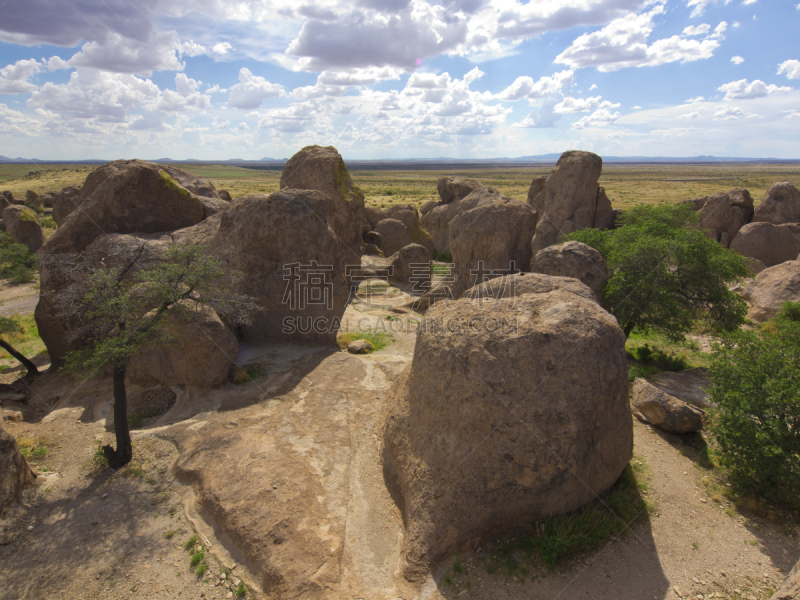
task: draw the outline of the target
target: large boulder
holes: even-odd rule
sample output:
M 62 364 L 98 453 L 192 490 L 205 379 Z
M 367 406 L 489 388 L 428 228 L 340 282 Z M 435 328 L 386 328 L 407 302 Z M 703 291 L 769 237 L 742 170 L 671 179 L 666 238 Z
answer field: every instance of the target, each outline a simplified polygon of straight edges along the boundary
M 408 230 L 414 243 L 421 245 L 427 249 L 431 257 L 435 249 L 433 241 L 430 234 L 422 226 L 420 214 L 415 206 L 407 204 L 399 204 L 386 209 L 387 218 L 398 220 L 402 222 Z
M 585 228 L 595 226 L 599 189 L 598 182 L 602 169 L 602 158 L 595 154 L 581 151 L 567 151 L 561 156 L 545 182 L 544 189 L 532 202 L 538 213 L 539 222 L 532 243 L 532 251 L 534 255 L 540 250 L 561 240 L 563 235 Z M 604 205 L 603 216 L 604 224 L 607 219 Z
M 603 298 L 603 290 L 610 277 L 603 256 L 595 249 L 578 241 L 571 241 L 558 245 L 550 246 L 541 250 L 532 258 L 530 270 L 535 273 L 541 273 L 549 275 L 576 278 L 592 289 L 599 300 Z
M 526 273 L 522 272 L 491 279 L 483 283 L 470 288 L 463 293 L 463 297 L 475 300 L 480 299 L 495 300 L 505 298 L 513 298 L 527 294 L 543 294 L 559 290 L 580 296 L 589 300 L 596 301 L 596 296 L 592 290 L 579 280 L 567 277 L 553 276 L 537 273 Z
M 486 186 L 476 179 L 465 178 L 450 176 L 442 176 L 437 183 L 437 191 L 440 197 L 442 204 L 449 204 L 455 202 L 464 198 L 476 190 L 485 188 Z M 494 193 L 498 193 L 494 188 L 490 188 Z
M 181 185 L 173 175 L 180 171 L 173 168 L 168 169 L 159 164 L 136 160 L 119 160 L 107 164 L 90 173 L 81 191 L 77 206 L 47 242 L 45 251 L 53 253 L 72 253 L 84 251 L 98 236 L 108 233 L 146 233 L 167 232 L 191 226 L 201 221 L 205 216 L 203 204 L 197 195 Z
M 401 282 L 413 284 L 414 290 L 420 293 L 426 292 L 430 287 L 431 273 L 430 256 L 426 248 L 418 244 L 410 244 L 393 254 L 389 259 L 392 270 L 392 278 Z
M 26 205 L 41 206 L 41 202 L 37 193 L 33 190 L 26 190 L 25 203 Z
M 593 227 L 602 230 L 613 229 L 615 219 L 614 210 L 610 200 L 606 194 L 604 187 L 600 186 L 598 189 L 596 207 Z
M 254 316 L 253 322 L 240 328 L 241 339 L 251 343 L 281 340 L 334 343 L 349 294 L 343 257 L 347 255 L 341 246 L 346 244 L 329 223 L 338 218 L 342 200 L 315 190 L 288 188 L 269 195 L 259 194 L 236 198 L 221 215 L 219 230 L 208 246 L 229 269 L 245 273 L 237 291 L 252 296 L 260 309 Z
M 775 224 L 794 223 L 800 223 L 800 193 L 796 187 L 789 182 L 774 183 L 769 189 L 756 210 L 752 222 L 766 222 Z
M 291 157 L 284 167 L 280 182 L 280 189 L 317 190 L 330 197 L 333 201 L 327 212 L 327 222 L 336 235 L 341 238 L 344 264 L 360 264 L 361 248 L 361 226 L 365 219 L 364 211 L 365 199 L 363 192 L 353 183 L 342 157 L 334 147 L 307 146 Z
M 527 194 L 527 203 L 538 212 L 544 212 L 544 201 L 545 197 L 543 194 L 548 176 L 539 176 L 534 178 L 533 178 Z
M 800 224 L 782 224 L 778 225 L 766 222 L 754 222 L 745 225 L 733 239 L 730 245 L 731 249 L 745 256 L 759 260 L 768 267 L 774 266 L 783 262 L 795 259 L 800 251 Z
M 27 462 L 21 453 L 18 445 L 14 437 L 4 430 L 1 416 L 0 419 L 0 515 L 13 503 L 17 501 L 23 488 L 33 482 L 36 476 L 31 470 Z
M 722 243 L 727 246 L 743 226 L 749 222 L 753 215 L 753 202 L 748 191 L 742 188 L 734 188 L 730 192 L 683 201 L 683 204 L 687 204 L 699 212 L 699 225 L 709 238 Z M 723 243 L 727 240 L 728 244 Z
M 52 216 L 56 223 L 60 226 L 79 204 L 81 188 L 76 186 L 67 186 L 60 191 L 56 196 L 53 203 L 53 209 Z
M 386 256 L 391 255 L 408 245 L 414 243 L 414 241 L 410 231 L 403 222 L 397 219 L 390 218 L 386 218 L 377 223 L 374 230 L 381 236 L 381 242 L 380 247 Z
M 743 296 L 750 306 L 748 317 L 758 323 L 775 317 L 784 302 L 789 301 L 796 302 L 800 301 L 800 261 L 795 260 L 781 263 L 766 269 L 759 273 L 751 283 L 745 288 Z
M 53 208 L 55 200 L 57 196 L 58 192 L 46 192 L 38 196 L 42 206 L 46 208 Z
M 430 234 L 435 250 L 441 253 L 450 253 L 449 224 L 460 213 L 471 209 L 490 198 L 499 197 L 499 192 L 494 188 L 485 186 L 477 180 L 449 177 L 442 177 L 437 184 L 442 201 L 425 213 L 421 219 L 421 223 L 425 230 Z
M 652 375 L 649 379 L 650 383 L 665 393 L 693 406 L 704 409 L 710 406 L 708 390 L 712 383 L 705 368 L 695 368 L 676 372 L 665 371 Z
M 28 247 L 31 252 L 36 252 L 44 245 L 46 240 L 37 215 L 32 209 L 24 206 L 13 205 L 3 209 L 2 216 L 6 230 L 9 234 L 15 243 L 23 244 Z
M 672 433 L 688 433 L 702 430 L 704 412 L 700 409 L 693 406 L 666 393 L 642 378 L 636 378 L 634 382 L 632 403 L 634 408 L 634 413 L 640 420 Z
M 130 383 L 144 385 L 184 385 L 197 388 L 210 387 L 225 382 L 232 364 L 238 352 L 238 343 L 236 338 L 211 307 L 203 306 L 196 308 L 185 303 L 171 308 L 166 314 L 168 340 L 147 349 L 132 359 L 127 371 L 127 378 Z
M 614 484 L 632 456 L 632 425 L 628 397 L 625 337 L 614 318 L 593 300 L 557 286 L 549 292 L 527 293 L 489 303 L 464 298 L 448 303 L 438 303 L 429 310 L 418 334 L 412 364 L 394 384 L 384 436 L 384 476 L 402 512 L 406 533 L 402 550 L 406 577 L 422 576 L 427 568 L 457 551 L 474 547 L 482 540 L 538 520 L 573 511 L 604 493 Z
M 527 204 L 515 199 L 492 195 L 472 208 L 459 213 L 450 221 L 449 228 L 450 251 L 452 255 L 454 266 L 452 273 L 456 278 L 456 288 L 462 291 L 496 276 L 529 269 L 531 256 L 530 241 L 536 226 L 536 213 Z

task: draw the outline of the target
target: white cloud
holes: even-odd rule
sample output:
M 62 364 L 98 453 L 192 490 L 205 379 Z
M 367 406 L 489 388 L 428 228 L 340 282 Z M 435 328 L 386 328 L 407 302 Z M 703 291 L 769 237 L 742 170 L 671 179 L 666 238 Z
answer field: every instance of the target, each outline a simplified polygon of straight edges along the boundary
M 786 93 L 793 91 L 791 87 L 782 87 L 772 84 L 767 85 L 762 80 L 755 80 L 749 84 L 747 79 L 743 79 L 725 84 L 717 88 L 720 91 L 725 92 L 725 100 L 733 100 L 758 98 L 773 94 Z
M 741 64 L 746 60 L 742 57 L 737 55 L 733 56 L 730 60 L 732 63 L 737 65 Z
M 679 118 L 682 119 L 696 119 L 700 117 L 700 113 L 696 111 L 695 112 L 689 113 L 681 114 Z
M 619 108 L 621 104 L 608 101 L 601 101 L 601 96 L 596 97 L 582 98 L 567 97 L 554 106 L 554 113 L 563 114 L 579 112 L 587 112 L 598 109 L 606 109 Z
M 27 59 L 25 60 L 20 60 L 13 64 L 8 65 L 0 69 L 0 93 L 5 94 L 10 94 L 29 93 L 36 89 L 36 85 L 29 81 L 35 74 L 40 72 L 44 69 L 44 65 L 34 59 Z
M 710 25 L 706 24 L 702 24 L 697 26 L 688 26 L 683 30 L 683 34 L 687 36 L 691 36 L 704 35 L 708 34 L 710 30 Z
M 508 88 L 497 94 L 497 98 L 502 100 L 515 101 L 522 99 L 536 99 L 561 94 L 563 90 L 573 84 L 574 74 L 573 70 L 565 70 L 549 76 L 544 76 L 535 82 L 530 76 L 519 76 Z
M 265 78 L 253 75 L 249 69 L 242 67 L 239 72 L 239 82 L 230 88 L 230 94 L 228 99 L 228 103 L 235 108 L 244 109 L 255 109 L 260 107 L 265 100 L 278 97 L 283 95 L 285 91 L 282 85 L 269 82 Z
M 641 106 L 637 105 L 636 105 L 631 108 L 634 110 L 641 110 L 642 108 Z
M 555 62 L 575 68 L 594 66 L 601 71 L 612 71 L 628 67 L 654 66 L 677 61 L 686 62 L 710 58 L 720 44 L 719 40 L 726 25 L 720 24 L 712 35 L 702 40 L 690 39 L 676 35 L 669 38 L 657 40 L 648 46 L 648 38 L 652 32 L 654 17 L 665 12 L 663 5 L 658 5 L 652 11 L 639 15 L 631 14 L 613 21 L 601 30 L 588 34 L 583 34 L 573 41 L 572 45 L 556 57 Z
M 778 69 L 777 74 L 785 74 L 788 79 L 800 79 L 800 60 L 791 59 L 793 60 L 787 60 L 782 63 L 781 64 Z
M 181 55 L 185 55 L 190 57 L 194 57 L 199 56 L 206 53 L 207 49 L 202 45 L 193 41 L 192 39 L 187 42 L 183 42 L 180 46 L 180 51 Z
M 589 87 L 589 91 L 592 91 L 598 88 L 597 84 L 593 84 Z
M 704 99 L 704 97 L 702 96 L 696 96 L 698 97 L 691 98 L 685 101 L 688 103 L 702 102 Z
M 35 136 L 41 133 L 41 124 L 37 119 L 31 118 L 23 113 L 10 108 L 6 104 L 0 103 L 0 133 L 7 135 L 12 143 L 15 138 L 22 137 Z M 2 154 L 12 156 L 12 148 L 17 150 L 16 154 L 23 153 L 17 149 L 6 140 Z
M 207 93 L 203 94 L 198 91 L 201 82 L 188 78 L 184 73 L 177 73 L 174 79 L 176 88 L 175 93 L 171 90 L 163 90 L 160 98 L 157 104 L 157 108 L 162 111 L 169 113 L 183 112 L 192 109 L 203 109 L 211 107 L 211 98 Z
M 714 118 L 720 120 L 736 120 L 742 117 L 749 118 L 756 118 L 761 116 L 754 113 L 748 113 L 737 107 L 724 107 L 717 110 L 714 114 Z
M 212 46 L 211 50 L 215 55 L 223 56 L 229 53 L 233 48 L 231 44 L 227 42 L 221 42 Z
M 599 128 L 609 124 L 615 123 L 621 116 L 619 111 L 612 113 L 608 108 L 600 108 L 590 115 L 584 117 L 574 123 L 573 124 L 573 128 L 578 129 L 595 128 Z
M 703 14 L 708 6 L 713 5 L 725 5 L 729 4 L 731 0 L 688 0 L 686 5 L 693 8 L 691 15 L 691 17 L 697 17 Z
M 742 5 L 750 5 L 754 4 L 759 0 L 743 0 Z

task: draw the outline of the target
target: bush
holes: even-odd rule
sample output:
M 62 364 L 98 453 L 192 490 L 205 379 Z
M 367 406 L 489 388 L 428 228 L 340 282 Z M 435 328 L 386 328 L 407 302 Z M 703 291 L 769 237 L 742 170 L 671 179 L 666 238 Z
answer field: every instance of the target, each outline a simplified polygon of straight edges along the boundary
M 38 256 L 30 252 L 27 246 L 23 244 L 14 243 L 10 236 L 6 233 L 0 232 L 0 278 L 9 280 L 14 283 L 26 283 L 31 281 L 38 267 Z
M 604 257 L 611 277 L 604 290 L 604 302 L 617 319 L 627 337 L 636 328 L 642 330 L 657 329 L 675 340 L 691 330 L 697 320 L 702 319 L 717 330 L 734 332 L 744 321 L 748 309 L 745 303 L 728 285 L 752 274 L 744 258 L 707 237 L 697 226 L 698 215 L 685 205 L 668 205 L 650 206 L 642 205 L 626 211 L 622 228 L 606 231 L 584 229 L 569 234 L 565 239 L 583 242 L 597 249 Z
M 728 338 L 717 347 L 710 371 L 713 384 L 709 390 L 710 398 L 718 407 L 713 416 L 711 428 L 718 444 L 722 464 L 728 468 L 732 482 L 745 490 L 779 501 L 791 501 L 800 495 L 800 323 L 789 321 L 785 314 L 777 320 L 774 330 L 741 332 Z

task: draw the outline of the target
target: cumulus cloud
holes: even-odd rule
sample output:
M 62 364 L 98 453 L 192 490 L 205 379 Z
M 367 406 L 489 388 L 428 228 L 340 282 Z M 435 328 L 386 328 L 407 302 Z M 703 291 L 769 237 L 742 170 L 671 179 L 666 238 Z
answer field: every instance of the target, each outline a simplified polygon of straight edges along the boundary
M 696 111 L 689 113 L 681 114 L 679 118 L 682 119 L 695 119 L 700 117 L 700 113 Z
M 227 42 L 220 42 L 213 45 L 211 49 L 212 53 L 217 54 L 215 55 L 223 56 L 229 53 L 233 48 L 231 44 Z
M 516 101 L 522 99 L 534 99 L 547 97 L 563 93 L 564 89 L 572 85 L 574 78 L 574 71 L 570 70 L 565 70 L 549 76 L 544 76 L 537 80 L 527 76 L 518 77 L 511 85 L 497 95 L 498 99 L 510 101 Z
M 598 109 L 606 109 L 619 108 L 621 104 L 608 101 L 602 101 L 600 96 L 595 97 L 581 98 L 566 97 L 554 107 L 554 112 L 561 114 L 580 112 L 587 112 Z
M 203 109 L 211 107 L 211 100 L 210 95 L 198 92 L 201 82 L 190 78 L 182 73 L 177 73 L 174 79 L 176 91 L 168 90 L 163 90 L 160 98 L 157 104 L 158 109 L 165 112 L 172 113 L 183 112 L 192 109 Z
M 260 107 L 265 100 L 278 97 L 283 95 L 285 91 L 282 85 L 270 82 L 260 76 L 254 76 L 249 69 L 242 67 L 239 72 L 239 82 L 231 87 L 228 100 L 228 104 L 236 108 L 243 109 L 255 109 Z
M 639 15 L 631 14 L 613 21 L 599 31 L 579 36 L 569 47 L 556 57 L 555 62 L 578 68 L 593 66 L 599 70 L 606 72 L 628 67 L 654 66 L 672 62 L 687 62 L 710 58 L 719 46 L 722 33 L 727 25 L 720 24 L 713 34 L 701 40 L 678 36 L 657 40 L 648 46 L 648 39 L 653 30 L 653 18 L 665 12 L 662 4 L 648 12 Z
M 683 31 L 683 35 L 689 36 L 706 35 L 711 30 L 710 25 L 706 24 L 702 24 L 697 26 L 687 26 Z
M 714 118 L 718 120 L 736 120 L 743 117 L 748 118 L 756 118 L 761 116 L 754 113 L 748 113 L 737 107 L 724 107 L 717 110 L 714 114 Z
M 199 56 L 206 53 L 207 49 L 202 45 L 198 43 L 194 42 L 194 40 L 189 40 L 189 41 L 181 43 L 179 48 L 181 55 L 185 55 L 190 57 L 194 57 Z
M 730 60 L 732 63 L 737 65 L 741 64 L 746 60 L 742 57 L 737 55 L 733 56 Z
M 36 89 L 36 85 L 29 81 L 35 74 L 44 70 L 44 64 L 39 62 L 34 59 L 27 59 L 25 60 L 20 60 L 13 64 L 8 65 L 0 69 L 0 93 L 5 94 L 10 94 L 29 93 Z
M 788 79 L 800 79 L 800 60 L 796 60 L 787 60 L 780 64 L 778 69 L 777 74 L 785 74 Z
M 720 91 L 725 92 L 725 100 L 734 100 L 759 98 L 774 94 L 786 93 L 791 92 L 793 88 L 789 87 L 782 87 L 772 84 L 767 85 L 762 80 L 755 80 L 749 83 L 747 79 L 743 79 L 725 84 L 717 88 Z
M 557 121 L 560 119 L 561 115 L 555 112 L 555 106 L 557 102 L 554 98 L 543 102 L 538 111 L 534 111 L 530 113 L 521 121 L 513 124 L 513 128 L 550 128 L 555 127 Z
M 574 129 L 599 128 L 606 125 L 615 123 L 621 116 L 619 111 L 612 112 L 607 108 L 600 108 L 590 115 L 584 117 L 572 124 Z
M 154 71 L 169 70 L 182 70 L 186 66 L 176 56 L 181 47 L 172 31 L 152 35 L 150 41 L 144 42 L 115 33 L 108 34 L 103 41 L 85 43 L 79 52 L 60 64 L 61 68 L 72 67 L 87 67 L 120 73 L 130 73 L 148 76 Z
M 698 17 L 703 15 L 707 7 L 713 5 L 728 5 L 731 0 L 687 0 L 687 6 L 692 7 L 691 17 Z

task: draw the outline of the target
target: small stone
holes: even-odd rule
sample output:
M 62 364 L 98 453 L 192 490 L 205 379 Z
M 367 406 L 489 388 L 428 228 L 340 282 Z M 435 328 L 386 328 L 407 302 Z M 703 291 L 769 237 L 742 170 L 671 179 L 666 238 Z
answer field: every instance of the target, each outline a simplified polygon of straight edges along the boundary
M 680 598 L 684 597 L 680 589 L 676 586 L 673 588 L 674 593 Z
M 101 499 L 105 499 L 107 498 L 109 494 L 108 493 L 104 493 L 101 497 Z
M 220 579 L 224 581 L 227 577 L 227 575 L 226 573 L 222 573 L 220 576 Z
M 31 525 L 29 526 L 28 527 L 28 531 L 31 531 L 35 528 L 33 527 L 35 526 Z
M 226 598 L 232 598 L 233 596 L 233 592 L 231 591 L 230 590 L 226 596 Z
M 352 354 L 365 354 L 374 349 L 373 345 L 367 340 L 362 339 L 360 340 L 356 340 L 347 345 L 347 351 Z

